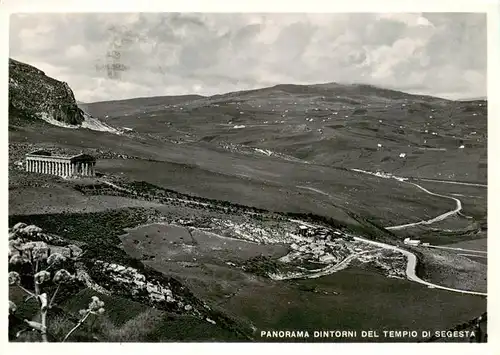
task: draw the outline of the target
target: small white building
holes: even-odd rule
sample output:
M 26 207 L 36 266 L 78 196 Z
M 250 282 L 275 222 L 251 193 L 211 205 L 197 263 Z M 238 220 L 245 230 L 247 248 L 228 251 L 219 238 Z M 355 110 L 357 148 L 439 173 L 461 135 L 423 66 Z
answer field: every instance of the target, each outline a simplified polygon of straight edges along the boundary
M 417 246 L 421 244 L 421 241 L 419 240 L 413 240 L 409 238 L 405 238 L 404 240 L 404 244 L 406 245 Z

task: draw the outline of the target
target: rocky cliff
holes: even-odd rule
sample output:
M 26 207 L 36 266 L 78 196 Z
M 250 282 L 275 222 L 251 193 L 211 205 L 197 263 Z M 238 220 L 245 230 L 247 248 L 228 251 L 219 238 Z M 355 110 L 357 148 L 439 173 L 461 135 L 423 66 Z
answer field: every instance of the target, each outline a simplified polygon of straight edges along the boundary
M 16 118 L 33 119 L 42 119 L 52 121 L 56 121 L 62 124 L 73 125 L 81 125 L 84 120 L 84 113 L 78 107 L 73 93 L 67 83 L 56 80 L 48 76 L 42 71 L 29 65 L 9 58 L 9 108 L 11 113 L 15 113 Z M 13 117 L 10 113 L 8 117 Z

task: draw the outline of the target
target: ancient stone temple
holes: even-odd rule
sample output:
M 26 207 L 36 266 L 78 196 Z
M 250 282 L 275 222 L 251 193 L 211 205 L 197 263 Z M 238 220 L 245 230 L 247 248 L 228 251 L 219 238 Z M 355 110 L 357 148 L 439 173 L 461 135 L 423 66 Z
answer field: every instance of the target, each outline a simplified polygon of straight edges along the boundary
M 63 177 L 76 176 L 95 176 L 95 169 L 96 159 L 88 154 L 80 154 L 72 156 L 65 156 L 53 155 L 49 151 L 39 150 L 26 154 L 26 171 L 38 173 L 55 175 Z

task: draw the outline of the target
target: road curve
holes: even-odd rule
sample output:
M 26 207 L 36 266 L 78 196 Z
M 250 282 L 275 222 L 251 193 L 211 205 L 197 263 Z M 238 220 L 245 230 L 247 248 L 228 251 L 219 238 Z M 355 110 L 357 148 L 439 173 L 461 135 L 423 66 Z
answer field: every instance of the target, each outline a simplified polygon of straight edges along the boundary
M 456 207 L 452 210 L 444 213 L 434 218 L 417 222 L 400 225 L 394 226 L 385 227 L 386 229 L 391 230 L 398 230 L 419 225 L 428 225 L 437 222 L 441 221 L 451 216 L 460 212 L 462 208 L 462 205 L 460 200 L 456 198 L 449 196 L 434 193 L 430 191 L 415 183 L 404 181 L 404 183 L 410 184 L 415 186 L 425 192 L 431 195 L 453 200 L 456 202 Z
M 458 293 L 482 296 L 487 296 L 487 293 L 474 291 L 457 289 L 443 286 L 426 281 L 420 278 L 416 274 L 417 259 L 416 255 L 406 250 L 393 245 L 367 239 L 361 237 L 353 236 L 354 240 L 373 245 L 385 249 L 389 249 L 401 253 L 407 257 L 407 264 L 405 273 L 408 280 L 419 283 L 428 287 L 445 290 Z M 373 252 L 374 250 L 353 254 L 342 261 L 338 264 L 330 266 L 327 273 L 341 270 L 345 266 L 353 259 L 364 253 Z M 312 227 L 320 227 L 313 224 L 294 219 L 289 219 L 289 221 L 303 224 Z M 300 278 L 305 275 L 296 275 L 291 278 Z M 322 276 L 322 272 L 321 272 L 311 278 Z
M 434 218 L 428 220 L 424 220 L 417 222 L 394 226 L 385 227 L 385 229 L 390 230 L 398 230 L 415 226 L 424 224 L 426 225 L 441 221 L 449 217 L 458 213 L 462 210 L 462 205 L 460 200 L 456 198 L 450 196 L 434 193 L 415 183 L 408 181 L 408 178 L 402 177 L 398 177 L 391 174 L 383 173 L 366 171 L 359 169 L 349 169 L 352 171 L 365 174 L 376 176 L 380 178 L 389 179 L 394 179 L 400 182 L 413 185 L 425 192 L 431 195 L 453 200 L 455 201 L 456 205 L 455 209 L 444 213 Z M 463 184 L 458 182 L 452 182 L 450 183 Z M 434 180 L 438 182 L 444 182 L 441 180 Z
M 407 257 L 406 275 L 409 280 L 433 288 L 445 290 L 458 293 L 482 296 L 487 296 L 487 293 L 451 288 L 431 283 L 423 280 L 416 275 L 417 258 L 416 255 L 408 251 L 392 245 L 359 237 L 354 237 L 355 240 L 378 246 L 382 248 L 390 249 L 401 253 Z M 385 228 L 388 229 L 400 229 L 419 224 L 430 224 L 444 219 L 459 212 L 462 208 L 461 201 L 452 197 L 433 193 L 416 184 L 405 181 L 402 181 L 416 186 L 429 194 L 455 200 L 457 205 L 455 209 L 430 220 L 413 223 L 401 226 L 396 226 Z M 324 195 L 330 195 L 318 189 L 301 186 L 296 186 L 299 188 L 305 188 Z M 314 227 L 314 225 L 291 219 L 290 221 L 298 222 Z
M 423 280 L 416 275 L 417 257 L 412 253 L 406 250 L 400 248 L 396 246 L 391 245 L 380 242 L 373 241 L 359 237 L 354 237 L 355 240 L 361 241 L 369 244 L 376 245 L 380 247 L 393 250 L 401 253 L 406 256 L 408 261 L 406 269 L 406 275 L 409 280 L 425 285 L 429 287 L 434 288 L 441 289 L 454 292 L 483 296 L 487 296 L 487 293 L 465 290 L 456 289 L 443 286 L 431 283 Z

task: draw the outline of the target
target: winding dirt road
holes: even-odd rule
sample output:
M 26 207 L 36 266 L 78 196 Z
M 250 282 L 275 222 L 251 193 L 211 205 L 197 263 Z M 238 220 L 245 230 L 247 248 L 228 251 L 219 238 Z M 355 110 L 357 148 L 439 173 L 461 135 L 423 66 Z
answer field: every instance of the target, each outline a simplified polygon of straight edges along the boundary
M 408 261 L 406 269 L 406 275 L 409 280 L 425 285 L 431 288 L 441 289 L 454 292 L 483 296 L 487 296 L 487 293 L 465 290 L 456 289 L 443 286 L 428 282 L 423 280 L 416 275 L 417 257 L 412 253 L 406 250 L 400 248 L 396 246 L 391 245 L 380 242 L 373 241 L 359 237 L 354 237 L 355 240 L 361 241 L 370 244 L 379 246 L 383 248 L 390 249 L 401 253 L 406 256 Z
M 434 218 L 428 220 L 424 220 L 417 222 L 400 225 L 394 226 L 385 227 L 386 229 L 391 230 L 398 230 L 406 228 L 413 227 L 419 225 L 428 225 L 437 222 L 441 221 L 449 217 L 458 213 L 462 210 L 462 205 L 460 200 L 456 198 L 450 196 L 434 193 L 430 191 L 415 183 L 404 181 L 404 183 L 410 184 L 415 186 L 428 194 L 448 199 L 454 200 L 456 204 L 455 209 L 444 213 Z
M 455 289 L 431 283 L 420 278 L 416 275 L 417 257 L 413 253 L 395 246 L 358 237 L 354 237 L 353 239 L 366 243 L 378 246 L 382 248 L 393 250 L 401 253 L 407 257 L 406 277 L 410 280 L 427 286 L 430 288 L 440 289 L 465 294 L 469 294 L 483 296 L 487 296 L 487 293 L 467 290 Z M 431 224 L 445 219 L 460 212 L 462 208 L 462 205 L 460 200 L 453 197 L 434 193 L 415 183 L 406 181 L 404 178 L 379 176 L 372 173 L 359 170 L 355 170 L 356 172 L 368 174 L 377 176 L 381 178 L 393 178 L 401 182 L 413 185 L 425 192 L 431 195 L 454 200 L 456 204 L 455 209 L 444 213 L 434 218 L 427 220 L 395 226 L 385 227 L 389 230 L 394 230 L 407 228 L 423 224 Z M 330 196 L 329 194 L 316 188 L 301 186 L 297 186 L 298 188 L 307 189 L 323 195 Z M 358 255 L 353 255 L 354 257 Z

